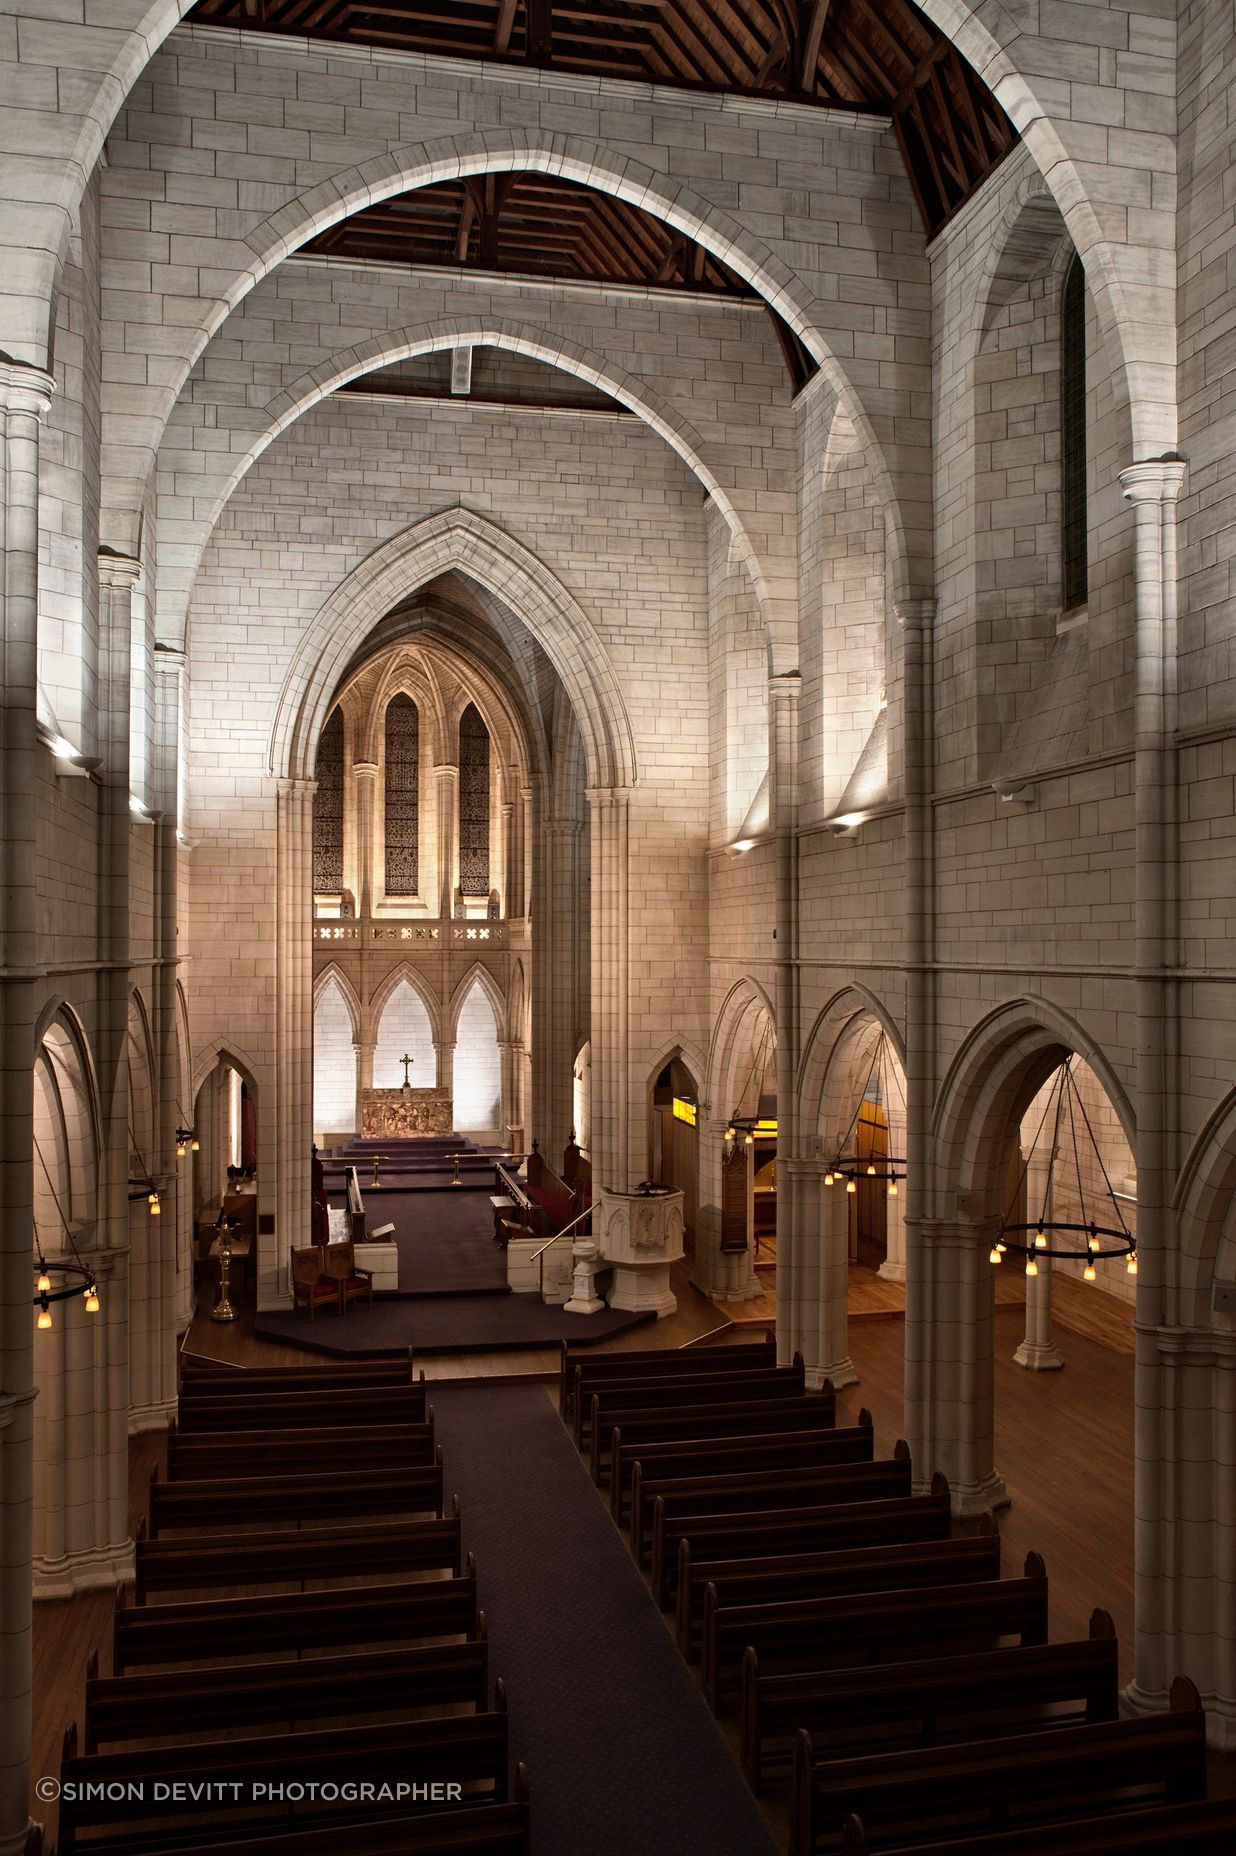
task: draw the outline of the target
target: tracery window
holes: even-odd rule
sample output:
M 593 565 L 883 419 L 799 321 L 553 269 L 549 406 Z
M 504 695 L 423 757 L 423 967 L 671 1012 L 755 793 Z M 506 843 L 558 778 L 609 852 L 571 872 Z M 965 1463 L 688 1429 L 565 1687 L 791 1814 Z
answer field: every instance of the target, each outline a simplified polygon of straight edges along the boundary
M 385 786 L 384 793 L 385 891 L 388 896 L 417 895 L 419 888 L 419 713 L 416 705 L 406 694 L 399 693 L 388 704 L 385 721 Z
M 316 895 L 337 895 L 343 890 L 343 838 L 344 726 L 341 708 L 336 707 L 323 730 L 318 749 L 316 768 L 317 787 L 313 804 L 313 888 Z
M 475 705 L 469 704 L 459 720 L 459 823 L 460 891 L 464 897 L 487 897 L 490 890 L 489 858 L 490 746 L 488 731 Z
M 1080 258 L 1075 254 L 1066 273 L 1062 292 L 1060 353 L 1062 496 L 1062 605 L 1066 612 L 1085 604 L 1088 592 L 1087 542 L 1086 351 L 1085 276 Z

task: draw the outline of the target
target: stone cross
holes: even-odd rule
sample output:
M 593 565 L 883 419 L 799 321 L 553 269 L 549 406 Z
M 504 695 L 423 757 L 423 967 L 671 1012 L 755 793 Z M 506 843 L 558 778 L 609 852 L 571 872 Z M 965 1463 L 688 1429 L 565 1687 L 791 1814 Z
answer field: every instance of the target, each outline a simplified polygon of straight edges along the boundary
M 399 1061 L 403 1063 L 405 1070 L 405 1074 L 403 1088 L 410 1088 L 409 1069 L 414 1060 L 409 1055 L 405 1054 Z

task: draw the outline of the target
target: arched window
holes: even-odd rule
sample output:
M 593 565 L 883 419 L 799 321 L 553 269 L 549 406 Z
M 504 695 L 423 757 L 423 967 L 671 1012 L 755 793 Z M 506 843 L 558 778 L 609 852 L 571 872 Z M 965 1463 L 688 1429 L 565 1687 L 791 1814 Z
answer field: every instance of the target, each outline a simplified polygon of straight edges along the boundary
M 388 896 L 416 896 L 419 888 L 419 716 L 417 706 L 407 695 L 399 693 L 388 704 L 385 722 L 385 780 L 384 797 L 385 891 Z
M 437 1061 L 431 1020 L 423 999 L 406 978 L 399 981 L 384 1006 L 377 1031 L 373 1065 L 373 1083 L 376 1088 L 395 1088 L 403 1084 L 405 1074 L 402 1059 L 406 1053 L 412 1060 L 408 1081 L 413 1088 L 432 1088 L 437 1083 Z
M 313 886 L 315 895 L 337 895 L 343 890 L 343 806 L 344 730 L 342 712 L 336 707 L 323 730 L 319 745 L 316 764 L 317 789 L 314 796 L 313 817 Z
M 355 1128 L 357 1059 L 352 1019 L 345 997 L 337 979 L 332 976 L 320 994 L 313 1014 L 313 1127 L 321 1133 L 347 1132 Z
M 500 1123 L 501 1069 L 496 1016 L 486 990 L 478 978 L 474 980 L 461 1005 L 457 1019 L 454 1067 L 454 1117 L 457 1128 L 474 1132 L 497 1130 Z
M 1065 274 L 1061 304 L 1060 372 L 1061 384 L 1062 568 L 1062 605 L 1066 612 L 1085 604 L 1088 592 L 1087 547 L 1086 346 L 1085 273 L 1079 256 L 1074 255 Z
M 459 822 L 460 890 L 464 897 L 488 897 L 490 890 L 489 857 L 490 742 L 487 728 L 474 704 L 469 704 L 459 720 Z

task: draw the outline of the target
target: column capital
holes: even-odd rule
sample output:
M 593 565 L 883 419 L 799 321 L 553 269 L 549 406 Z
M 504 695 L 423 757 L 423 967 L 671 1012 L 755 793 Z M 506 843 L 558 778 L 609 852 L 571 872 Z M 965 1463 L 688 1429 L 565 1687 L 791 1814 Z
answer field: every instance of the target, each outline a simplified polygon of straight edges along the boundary
M 627 802 L 633 789 L 628 785 L 619 783 L 605 786 L 589 786 L 585 788 L 585 796 L 591 806 L 614 805 Z
M 1161 503 L 1174 502 L 1180 494 L 1187 471 L 1185 459 L 1169 455 L 1162 458 L 1133 464 L 1120 471 L 1119 478 L 1125 499 L 1133 503 L 1157 502 Z
M 892 601 L 894 614 L 902 627 L 930 625 L 934 619 L 938 601 L 933 597 L 909 597 Z
M 276 790 L 281 799 L 316 795 L 318 784 L 317 779 L 298 776 L 280 776 L 275 780 Z
M 446 777 L 458 777 L 459 769 L 457 762 L 447 762 L 445 763 L 435 763 L 432 770 L 435 777 L 440 779 Z
M 802 686 L 801 672 L 796 669 L 792 671 L 771 675 L 768 680 L 769 695 L 787 700 L 797 700 L 801 694 Z
M 30 413 L 41 420 L 49 411 L 55 388 L 54 378 L 43 370 L 0 355 L 0 411 L 13 411 Z
M 156 643 L 152 656 L 152 660 L 155 670 L 169 677 L 179 675 L 187 666 L 187 652 L 179 647 L 166 646 Z
M 352 771 L 355 776 L 375 779 L 380 771 L 377 763 L 365 760 L 354 760 L 352 764 Z
M 132 588 L 140 576 L 142 569 L 141 561 L 119 553 L 107 547 L 102 547 L 98 550 L 97 561 L 99 579 L 101 586 L 112 588 Z

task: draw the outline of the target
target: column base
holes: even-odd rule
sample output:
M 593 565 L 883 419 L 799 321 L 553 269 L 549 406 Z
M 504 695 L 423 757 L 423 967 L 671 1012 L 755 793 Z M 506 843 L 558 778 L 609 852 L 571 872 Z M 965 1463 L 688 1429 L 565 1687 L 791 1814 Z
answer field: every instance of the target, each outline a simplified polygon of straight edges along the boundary
M 1016 1350 L 1013 1356 L 1015 1363 L 1030 1371 L 1056 1371 L 1063 1370 L 1065 1364 L 1054 1344 L 1050 1342 L 1043 1344 L 1023 1340 Z
M 879 1267 L 876 1273 L 880 1279 L 904 1284 L 906 1280 L 907 1270 L 905 1263 L 886 1260 Z
M 32 1837 L 32 1833 L 37 1832 L 41 1838 L 44 1828 L 42 1824 L 32 1819 L 28 1819 L 26 1825 L 12 1837 L 0 1837 L 0 1856 L 27 1856 L 32 1847 L 40 1850 L 43 1846 L 38 1837 Z
M 166 1429 L 177 1412 L 177 1399 L 173 1397 L 158 1403 L 129 1409 L 128 1434 L 134 1436 L 152 1431 Z
M 591 1315 L 602 1311 L 606 1306 L 605 1301 L 595 1297 L 585 1300 L 577 1299 L 574 1295 L 562 1305 L 564 1311 L 585 1315 Z
M 109 1587 L 134 1578 L 134 1546 L 130 1539 L 118 1545 L 84 1550 L 55 1561 L 35 1560 L 33 1570 L 33 1597 L 35 1601 L 66 1598 L 84 1590 Z
M 725 1287 L 711 1286 L 705 1275 L 694 1268 L 689 1279 L 692 1286 L 716 1303 L 741 1303 L 760 1298 L 764 1292 L 763 1285 L 754 1277 L 742 1284 Z
M 832 1365 L 819 1367 L 806 1367 L 805 1372 L 805 1384 L 808 1390 L 820 1391 L 826 1381 L 831 1381 L 835 1391 L 859 1383 L 859 1376 L 850 1359 L 846 1357 Z
M 676 1312 L 677 1301 L 670 1287 L 670 1269 L 668 1264 L 639 1265 L 615 1262 L 613 1266 L 613 1283 L 609 1297 L 609 1307 L 623 1311 L 636 1312 L 654 1312 L 659 1319 Z
M 1207 1744 L 1228 1752 L 1236 1750 L 1236 1699 L 1218 1696 L 1213 1693 L 1202 1692 L 1201 1697 L 1205 1718 Z M 1143 1716 L 1167 1712 L 1170 1704 L 1168 1691 L 1148 1691 L 1133 1682 L 1119 1692 L 1119 1709 L 1122 1717 Z
M 980 1516 L 987 1511 L 1011 1505 L 1011 1497 L 1003 1480 L 997 1473 L 993 1473 L 980 1484 L 974 1485 L 951 1486 L 951 1512 L 955 1518 L 972 1518 Z

